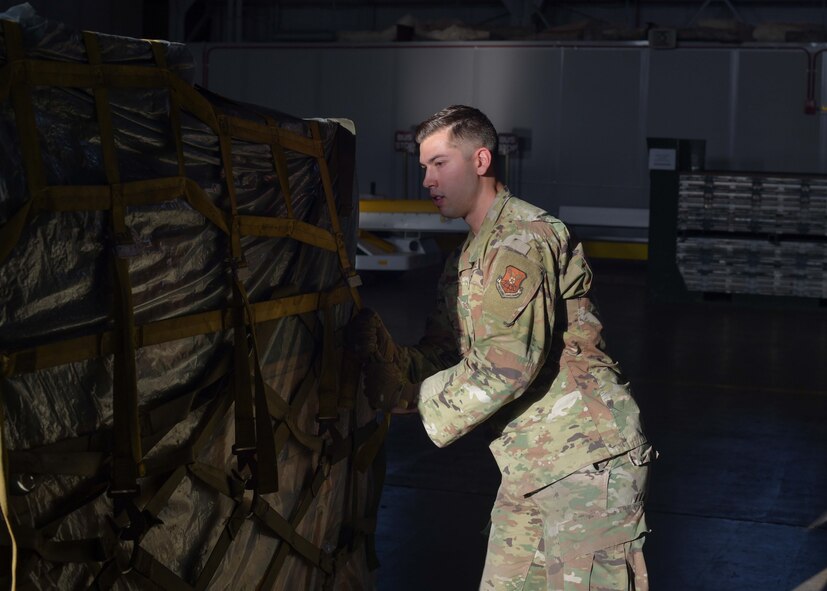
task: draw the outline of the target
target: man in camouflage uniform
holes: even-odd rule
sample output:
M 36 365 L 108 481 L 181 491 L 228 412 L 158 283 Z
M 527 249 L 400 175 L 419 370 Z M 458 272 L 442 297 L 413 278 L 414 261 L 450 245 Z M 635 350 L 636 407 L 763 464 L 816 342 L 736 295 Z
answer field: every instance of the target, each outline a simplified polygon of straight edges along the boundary
M 643 509 L 649 459 L 654 455 L 640 427 L 639 411 L 616 365 L 604 350 L 600 320 L 589 296 L 592 274 L 580 243 L 573 240 L 564 224 L 540 209 L 514 197 L 493 175 L 496 132 L 484 114 L 470 107 L 457 106 L 445 108 L 421 124 L 416 132 L 425 185 L 443 216 L 464 218 L 471 230 L 461 250 L 448 260 L 440 282 L 441 297 L 418 346 L 397 347 L 374 312 L 363 309 L 350 326 L 351 342 L 365 356 L 365 389 L 374 406 L 389 411 L 416 407 L 429 436 L 441 448 L 484 422 L 500 435 L 489 445 L 503 476 L 492 513 L 488 551 L 480 588 L 487 590 L 643 590 L 649 588 L 642 548 L 646 528 Z

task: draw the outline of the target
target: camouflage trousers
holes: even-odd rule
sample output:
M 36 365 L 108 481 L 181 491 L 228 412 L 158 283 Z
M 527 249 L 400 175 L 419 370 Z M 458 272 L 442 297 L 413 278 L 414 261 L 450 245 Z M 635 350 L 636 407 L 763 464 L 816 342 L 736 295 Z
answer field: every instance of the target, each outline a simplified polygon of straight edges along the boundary
M 584 468 L 546 487 L 524 496 L 511 489 L 505 478 L 499 490 L 492 512 L 487 554 L 480 589 L 486 591 L 648 591 L 648 577 L 642 550 L 646 528 L 643 506 L 647 486 L 648 465 L 640 465 L 635 451 Z

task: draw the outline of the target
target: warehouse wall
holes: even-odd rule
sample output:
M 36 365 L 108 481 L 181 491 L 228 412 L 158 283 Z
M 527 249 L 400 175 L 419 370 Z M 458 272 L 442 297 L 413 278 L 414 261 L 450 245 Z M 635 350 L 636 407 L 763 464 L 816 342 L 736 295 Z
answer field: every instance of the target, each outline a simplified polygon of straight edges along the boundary
M 394 131 L 407 129 L 448 103 L 470 103 L 487 112 L 499 131 L 518 134 L 523 152 L 509 163 L 509 184 L 517 192 L 554 213 L 561 204 L 644 208 L 648 206 L 648 174 L 646 137 L 676 137 L 706 140 L 707 169 L 827 173 L 827 123 L 822 115 L 804 114 L 809 64 L 817 46 L 808 52 L 793 44 L 782 48 L 694 46 L 670 50 L 651 50 L 645 45 L 565 45 L 515 43 L 457 44 L 418 43 L 389 45 L 214 45 L 192 46 L 201 67 L 203 83 L 212 90 L 245 102 L 270 106 L 300 116 L 335 116 L 353 118 L 357 126 L 359 190 L 394 197 L 405 197 L 406 156 L 394 151 Z M 418 168 L 415 155 L 408 158 L 407 196 L 417 195 Z M 821 75 L 816 76 L 816 97 L 821 100 Z M 819 55 L 814 66 L 823 70 L 823 55 Z

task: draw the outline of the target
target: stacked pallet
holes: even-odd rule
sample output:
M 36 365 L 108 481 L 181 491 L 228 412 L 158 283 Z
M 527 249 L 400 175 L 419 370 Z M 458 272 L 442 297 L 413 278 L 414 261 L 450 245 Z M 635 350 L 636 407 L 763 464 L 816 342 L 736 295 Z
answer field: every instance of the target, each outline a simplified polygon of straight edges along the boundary
M 683 174 L 679 178 L 677 256 L 678 266 L 688 289 L 703 292 L 735 293 L 827 298 L 827 179 L 809 176 L 790 176 L 737 173 Z

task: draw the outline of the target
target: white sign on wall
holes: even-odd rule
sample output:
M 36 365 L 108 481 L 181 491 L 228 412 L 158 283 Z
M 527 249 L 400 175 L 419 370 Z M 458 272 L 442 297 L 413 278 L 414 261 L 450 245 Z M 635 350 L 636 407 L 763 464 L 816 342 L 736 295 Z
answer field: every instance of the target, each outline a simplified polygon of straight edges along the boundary
M 651 148 L 649 151 L 649 170 L 676 170 L 676 149 Z

